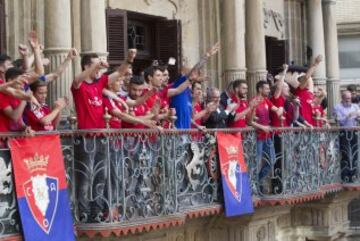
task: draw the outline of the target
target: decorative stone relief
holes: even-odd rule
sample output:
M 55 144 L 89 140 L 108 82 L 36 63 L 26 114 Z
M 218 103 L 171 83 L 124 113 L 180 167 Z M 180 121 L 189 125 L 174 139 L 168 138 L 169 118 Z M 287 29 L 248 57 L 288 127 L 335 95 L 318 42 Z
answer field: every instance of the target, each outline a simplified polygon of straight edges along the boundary
M 265 226 L 261 226 L 257 231 L 256 236 L 257 239 L 255 240 L 260 241 L 264 241 L 266 237 L 266 230 Z
M 271 241 L 275 241 L 275 230 L 276 232 L 275 227 L 276 229 L 275 224 L 275 223 L 271 221 L 268 224 L 268 240 Z
M 170 3 L 174 8 L 173 15 L 174 19 L 175 17 L 178 12 L 178 7 L 175 1 L 173 0 L 156 0 L 158 2 L 160 1 L 161 3 L 161 1 Z M 144 0 L 145 4 L 147 4 L 149 6 L 155 2 L 155 0 L 148 0 Z

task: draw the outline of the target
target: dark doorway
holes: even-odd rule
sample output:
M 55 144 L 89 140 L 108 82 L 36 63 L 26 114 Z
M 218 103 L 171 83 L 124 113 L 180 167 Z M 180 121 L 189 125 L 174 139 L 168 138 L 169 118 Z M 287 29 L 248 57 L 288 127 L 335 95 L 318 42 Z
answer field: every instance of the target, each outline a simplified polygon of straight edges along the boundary
M 126 57 L 127 49 L 134 48 L 138 49 L 138 54 L 133 65 L 134 74 L 139 74 L 147 67 L 151 65 L 153 60 L 156 60 L 161 63 L 167 64 L 170 57 L 176 58 L 176 66 L 169 66 L 169 70 L 171 79 L 174 79 L 179 72 L 181 65 L 181 24 L 179 20 L 167 20 L 167 19 L 155 16 L 117 9 L 107 9 L 107 32 L 109 59 L 110 65 L 115 66 L 120 64 Z
M 270 37 L 266 37 L 266 51 L 267 69 L 270 74 L 275 75 L 282 70 L 282 66 L 284 63 L 288 63 L 287 45 L 287 41 L 285 40 L 279 40 L 275 38 Z

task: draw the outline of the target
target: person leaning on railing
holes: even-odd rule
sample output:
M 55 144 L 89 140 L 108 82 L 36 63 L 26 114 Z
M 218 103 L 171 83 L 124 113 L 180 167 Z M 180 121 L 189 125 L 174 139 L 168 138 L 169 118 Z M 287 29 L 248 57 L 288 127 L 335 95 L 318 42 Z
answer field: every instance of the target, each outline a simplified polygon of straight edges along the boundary
M 342 179 L 349 182 L 352 182 L 352 180 L 355 175 L 356 167 L 354 161 L 357 160 L 358 152 L 358 133 L 354 130 L 348 129 L 350 130 L 342 130 L 340 133 L 340 148 L 342 156 L 341 163 Z M 342 127 L 348 127 L 346 128 L 356 127 L 360 118 L 360 108 L 357 104 L 352 103 L 352 95 L 350 91 L 346 90 L 341 93 L 342 100 L 340 104 L 338 104 L 334 107 L 333 114 L 338 123 Z

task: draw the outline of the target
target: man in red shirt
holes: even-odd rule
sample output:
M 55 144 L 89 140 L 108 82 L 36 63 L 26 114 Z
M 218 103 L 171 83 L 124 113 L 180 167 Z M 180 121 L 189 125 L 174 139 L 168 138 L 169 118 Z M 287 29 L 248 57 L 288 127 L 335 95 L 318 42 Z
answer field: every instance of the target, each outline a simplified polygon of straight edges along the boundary
M 145 83 L 143 78 L 138 76 L 134 76 L 130 81 L 129 90 L 129 94 L 128 98 L 135 101 L 142 97 L 145 86 Z M 131 108 L 130 114 L 135 117 L 140 118 L 144 120 L 150 120 L 154 118 L 156 116 L 151 112 L 151 108 L 145 103 L 143 103 L 135 106 Z M 122 127 L 125 128 L 143 129 L 147 127 L 144 124 L 140 123 L 136 123 L 124 121 Z M 155 104 L 154 105 L 156 108 Z
M 48 92 L 47 83 L 42 81 L 37 81 L 29 86 L 30 87 L 35 97 L 41 106 L 35 109 L 33 105 L 28 105 L 25 111 L 25 119 L 28 125 L 35 131 L 51 131 L 55 130 L 60 120 L 60 115 L 62 110 L 66 107 L 68 103 L 67 98 L 63 97 L 58 99 L 54 104 L 54 108 L 52 109 L 46 104 L 46 100 Z
M 138 117 L 130 115 L 124 111 L 124 107 L 118 102 L 108 97 L 104 97 L 104 105 L 108 110 L 108 112 L 113 116 L 110 120 L 110 127 L 118 129 L 122 127 L 122 125 L 127 126 L 131 125 L 135 126 L 137 125 L 152 128 L 156 128 L 155 121 L 152 121 L 146 117 L 144 118 L 138 115 Z M 109 90 L 113 92 L 113 93 L 117 93 L 121 88 L 122 82 L 120 78 L 116 79 L 118 80 L 114 80 L 109 83 Z M 135 76 L 131 79 L 137 79 L 141 77 Z M 137 81 L 131 80 L 130 79 L 130 84 L 132 82 L 133 84 Z M 133 87 L 137 89 L 137 86 Z M 133 107 L 137 109 L 137 106 Z M 143 79 L 142 82 L 143 84 Z
M 295 90 L 295 94 L 300 100 L 300 114 L 304 119 L 308 123 L 312 126 L 316 125 L 313 120 L 312 111 L 312 107 L 314 96 L 313 91 L 314 85 L 313 81 L 311 77 L 322 60 L 322 56 L 320 55 L 316 57 L 314 62 L 311 66 L 306 72 L 306 74 L 301 70 L 294 69 L 290 68 L 289 71 L 290 73 L 286 76 L 286 80 Z
M 85 219 L 91 222 L 96 220 L 98 213 L 106 211 L 106 206 L 102 198 L 98 198 L 104 196 L 107 178 L 107 166 L 108 164 L 105 160 L 105 145 L 102 137 L 97 137 L 94 144 L 94 139 L 83 136 L 79 141 L 75 147 L 74 152 L 76 175 L 76 183 L 78 188 L 76 192 L 78 200 L 79 214 L 80 218 Z M 78 129 L 94 129 L 105 128 L 103 98 L 102 91 L 111 81 L 115 80 L 124 75 L 128 69 L 129 63 L 134 60 L 128 60 L 119 67 L 116 71 L 109 75 L 101 75 L 101 70 L 108 67 L 107 61 L 101 60 L 96 54 L 87 54 L 82 57 L 81 64 L 83 72 L 76 76 L 72 84 L 71 89 L 77 114 Z M 85 148 L 88 142 L 92 143 L 93 149 Z M 88 196 L 91 192 L 94 196 Z
M 0 93 L 0 100 L 1 98 L 0 105 L 0 132 L 19 131 L 28 130 L 22 119 L 22 115 L 26 106 L 26 100 L 21 100 L 14 97 L 10 95 L 4 93 Z M 14 89 L 19 90 L 19 92 L 22 92 L 23 85 L 26 81 L 22 70 L 15 68 L 9 68 L 5 74 L 5 78 L 8 83 L 14 82 Z M 32 96 L 31 94 L 25 94 L 24 92 L 24 96 L 28 96 L 27 100 L 31 100 Z
M 233 94 L 230 97 L 232 103 L 236 103 L 238 107 L 231 113 L 233 117 L 233 120 L 229 125 L 230 128 L 245 128 L 247 124 L 247 116 L 258 103 L 257 99 L 253 99 L 249 105 L 247 101 L 248 86 L 245 80 L 235 80 L 232 84 L 233 92 L 232 90 Z
M 250 122 L 252 126 L 257 129 L 256 157 L 256 165 L 262 168 L 258 172 L 258 176 L 260 183 L 260 190 L 263 194 L 271 192 L 269 184 L 272 180 L 272 176 L 269 177 L 270 179 L 263 181 L 264 178 L 267 177 L 274 166 L 275 162 L 275 153 L 271 130 L 270 123 L 271 125 L 270 116 L 270 112 L 276 112 L 277 116 L 282 116 L 283 112 L 283 109 L 275 107 L 272 103 L 268 98 L 270 92 L 270 88 L 269 84 L 265 81 L 259 81 L 256 85 L 257 96 L 255 98 L 259 103 L 255 109 L 252 113 Z

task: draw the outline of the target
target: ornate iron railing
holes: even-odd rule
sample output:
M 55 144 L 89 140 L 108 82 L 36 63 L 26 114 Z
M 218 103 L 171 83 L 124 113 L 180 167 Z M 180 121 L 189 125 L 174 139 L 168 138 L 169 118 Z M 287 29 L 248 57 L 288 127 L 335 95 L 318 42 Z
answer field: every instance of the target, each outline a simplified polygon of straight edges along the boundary
M 92 131 L 67 131 L 57 132 L 61 137 L 69 190 L 74 217 L 79 232 L 102 231 L 127 232 L 133 228 L 142 229 L 138 227 L 152 228 L 151 224 L 167 226 L 166 222 L 183 223 L 186 216 L 217 213 L 222 203 L 221 182 L 218 164 L 216 134 L 218 130 L 214 130 L 203 133 L 195 131 L 166 131 L 160 134 L 147 130 L 94 130 Z M 299 202 L 323 197 L 327 192 L 337 191 L 345 187 L 356 188 L 360 186 L 358 145 L 360 136 L 360 129 L 342 129 L 334 128 L 309 130 L 297 129 L 278 129 L 262 146 L 273 143 L 275 156 L 265 149 L 260 155 L 256 132 L 251 129 L 237 130 L 220 130 L 231 133 L 241 132 L 245 159 L 247 163 L 251 181 L 251 188 L 255 205 L 280 204 Z M 20 227 L 17 213 L 9 150 L 5 148 L 0 150 L 0 237 L 19 232 Z M 15 134 L 0 134 L 3 139 L 16 137 Z M 269 170 L 263 176 L 264 169 Z

